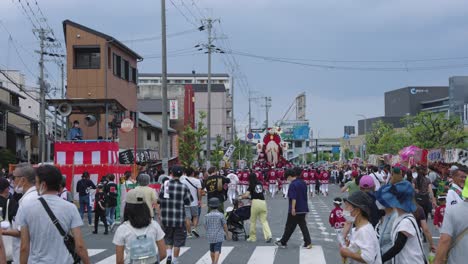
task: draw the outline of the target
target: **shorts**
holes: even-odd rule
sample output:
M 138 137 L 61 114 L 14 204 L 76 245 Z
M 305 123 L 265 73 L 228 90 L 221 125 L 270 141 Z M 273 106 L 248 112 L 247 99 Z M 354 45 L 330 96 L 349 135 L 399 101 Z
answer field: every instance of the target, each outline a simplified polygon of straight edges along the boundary
M 198 206 L 191 206 L 189 207 L 185 207 L 185 217 L 186 219 L 190 219 L 190 220 L 194 217 L 198 217 Z
M 185 227 L 181 226 L 183 227 L 164 227 L 163 230 L 165 234 L 164 240 L 167 245 L 177 247 L 179 248 L 185 246 L 186 239 L 186 235 L 187 236 Z
M 210 252 L 215 253 L 213 252 L 217 252 L 221 253 L 222 243 L 223 242 L 218 242 L 216 243 L 210 243 Z

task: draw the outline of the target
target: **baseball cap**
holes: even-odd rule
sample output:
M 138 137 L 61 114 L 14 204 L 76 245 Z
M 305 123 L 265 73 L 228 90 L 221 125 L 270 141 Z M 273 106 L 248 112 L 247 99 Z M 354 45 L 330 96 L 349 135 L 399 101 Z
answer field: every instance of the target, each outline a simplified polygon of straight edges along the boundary
M 145 203 L 144 198 L 144 193 L 138 189 L 131 189 L 126 195 L 126 203 L 129 204 L 143 204 Z
M 450 171 L 452 172 L 460 169 L 459 168 L 459 167 L 455 165 L 453 165 L 450 167 Z
M 334 199 L 334 204 L 336 204 L 341 205 L 342 203 L 342 199 L 338 197 Z
M 0 192 L 2 192 L 6 189 L 9 188 L 10 184 L 7 179 L 6 179 L 2 177 L 1 179 L 0 177 Z
M 371 188 L 375 186 L 374 182 L 371 176 L 367 175 L 363 175 L 359 181 L 359 186 L 362 188 Z
M 175 167 L 174 165 L 171 169 L 173 176 L 178 177 L 182 176 L 183 175 L 183 171 L 184 171 L 182 167 L 177 165 Z

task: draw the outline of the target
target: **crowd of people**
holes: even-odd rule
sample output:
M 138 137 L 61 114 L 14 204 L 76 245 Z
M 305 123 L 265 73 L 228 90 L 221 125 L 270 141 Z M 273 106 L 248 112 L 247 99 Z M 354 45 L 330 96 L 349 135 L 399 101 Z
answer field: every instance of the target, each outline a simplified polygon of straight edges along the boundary
M 341 192 L 348 192 L 349 196 L 344 199 L 344 208 L 340 208 L 343 201 L 339 198 L 334 199 L 335 207 L 330 214 L 330 225 L 339 231 L 340 255 L 351 263 L 429 263 L 465 263 L 466 253 L 462 250 L 468 248 L 468 222 L 463 220 L 468 214 L 468 181 L 466 177 L 468 170 L 465 166 L 451 166 L 449 170 L 439 170 L 434 167 L 414 166 L 410 168 L 398 164 L 394 166 L 377 167 L 371 166 L 366 168 L 357 166 L 352 166 L 340 169 L 338 182 L 342 185 Z M 438 246 L 434 242 L 428 224 L 430 216 L 441 234 Z M 424 242 L 428 242 L 428 249 L 424 249 Z
M 200 237 L 199 225 L 204 227 L 213 264 L 219 261 L 223 241 L 234 235 L 229 227 L 229 215 L 232 207 L 225 209 L 227 203 L 237 205 L 240 200 L 248 199 L 250 224 L 248 242 L 257 242 L 256 225 L 258 219 L 262 226 L 264 242 L 271 243 L 273 238 L 268 219 L 267 200 L 281 190 L 284 198 L 288 199 L 288 210 L 283 235 L 274 242 L 279 247 L 284 249 L 298 224 L 304 240 L 303 248 L 312 249 L 312 242 L 307 225 L 308 201 L 317 195 L 328 196 L 328 184 L 336 184 L 349 195 L 343 199 L 338 197 L 333 200 L 334 208 L 330 213 L 329 224 L 337 231 L 340 244 L 339 252 L 344 261 L 352 263 L 426 263 L 429 259 L 435 263 L 462 263 L 465 255 L 464 249 L 468 248 L 468 222 L 463 220 L 468 216 L 468 192 L 467 167 L 454 165 L 444 172 L 435 167 L 414 166 L 410 168 L 400 165 L 378 167 L 374 166 L 315 167 L 310 165 L 300 167 L 243 169 L 239 171 L 210 168 L 206 171 L 178 166 L 171 167 L 167 176 L 163 170 L 151 175 L 145 167 L 141 167 L 138 176 L 133 178 L 129 171 L 117 183 L 114 174 L 105 175 L 97 184 L 91 180 L 89 173 L 84 172 L 75 189 L 78 199 L 76 207 L 59 169 L 50 165 L 44 165 L 34 168 L 29 164 L 18 164 L 9 176 L 0 178 L 0 213 L 1 220 L 0 263 L 18 263 L 90 263 L 82 233 L 83 217 L 87 214 L 88 225 L 97 233 L 101 221 L 104 225 L 104 235 L 113 229 L 117 263 L 131 263 L 136 259 L 146 259 L 150 264 L 166 258 L 166 263 L 179 263 L 180 249 L 184 247 L 187 239 Z M 434 243 L 428 224 L 430 218 L 441 233 L 438 245 Z M 123 193 L 123 200 L 118 199 L 119 184 L 132 189 Z M 119 205 L 122 210 L 122 222 L 116 225 L 116 209 Z M 205 195 L 208 212 L 199 223 Z M 159 182 L 161 186 L 159 193 L 149 186 L 150 182 Z M 428 242 L 428 248 L 424 249 L 424 242 Z M 44 237 L 49 239 L 44 244 Z

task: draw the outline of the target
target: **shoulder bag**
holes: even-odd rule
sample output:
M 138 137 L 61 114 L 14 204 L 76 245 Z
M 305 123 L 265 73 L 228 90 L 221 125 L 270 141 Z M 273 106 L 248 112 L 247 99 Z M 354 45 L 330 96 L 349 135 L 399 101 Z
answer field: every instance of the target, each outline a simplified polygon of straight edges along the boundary
M 13 238 L 14 237 L 10 236 L 3 235 L 3 242 L 5 250 L 6 257 L 7 261 L 12 261 L 13 259 Z M 6 210 L 5 219 L 2 221 L 5 222 L 11 226 L 11 223 L 9 219 L 9 211 L 10 199 L 8 199 L 7 202 L 6 206 Z
M 63 237 L 64 243 L 67 249 L 71 255 L 73 259 L 73 264 L 77 264 L 81 263 L 81 259 L 79 255 L 76 253 L 75 248 L 75 242 L 74 237 L 70 234 L 65 232 L 64 230 L 58 221 L 58 220 L 49 207 L 43 197 L 40 197 L 38 200 L 40 201 L 53 223 L 56 227 L 62 237 Z

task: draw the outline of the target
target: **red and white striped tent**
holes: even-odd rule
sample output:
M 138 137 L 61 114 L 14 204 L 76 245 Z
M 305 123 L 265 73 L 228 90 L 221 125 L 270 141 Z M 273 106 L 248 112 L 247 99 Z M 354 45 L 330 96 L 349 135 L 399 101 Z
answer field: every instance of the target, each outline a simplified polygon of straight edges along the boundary
M 55 151 L 54 156 L 55 164 L 62 165 L 72 164 L 77 165 L 92 164 L 90 165 L 115 164 L 119 164 L 119 146 L 117 142 L 95 141 L 62 141 L 60 142 L 56 142 L 54 147 Z

